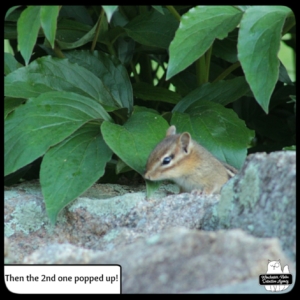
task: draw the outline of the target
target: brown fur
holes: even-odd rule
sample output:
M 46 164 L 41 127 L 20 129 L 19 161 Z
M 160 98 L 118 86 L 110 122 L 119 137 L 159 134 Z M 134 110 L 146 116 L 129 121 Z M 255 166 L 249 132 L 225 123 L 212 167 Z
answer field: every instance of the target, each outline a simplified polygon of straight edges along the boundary
M 193 140 L 188 132 L 185 132 L 181 134 L 176 134 L 176 126 L 171 126 L 167 131 L 165 139 L 160 142 L 151 153 L 148 159 L 144 176 L 147 180 L 171 180 L 180 186 L 181 191 L 190 192 L 193 190 L 197 190 L 208 194 L 220 192 L 222 186 L 239 171 L 229 165 L 221 162 L 203 147 Z M 170 163 L 163 164 L 164 159 Z

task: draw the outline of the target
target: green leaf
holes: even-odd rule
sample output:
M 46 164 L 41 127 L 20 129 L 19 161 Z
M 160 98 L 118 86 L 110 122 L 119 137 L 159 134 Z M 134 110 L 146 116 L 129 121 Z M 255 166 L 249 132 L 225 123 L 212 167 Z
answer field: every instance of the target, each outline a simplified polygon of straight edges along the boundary
M 5 16 L 5 18 L 3 18 L 7 21 L 10 14 L 20 7 L 22 6 L 20 5 L 16 6 L 14 6 L 9 8 L 6 13 Z
M 186 113 L 174 112 L 170 123 L 176 125 L 177 131 L 182 132 L 186 131 L 190 133 L 192 137 L 220 160 L 229 164 L 239 169 L 243 164 L 247 154 L 247 147 L 253 137 L 253 132 L 246 127 L 244 121 L 240 120 L 232 109 L 227 109 L 219 104 L 207 101 L 202 101 L 198 103 L 195 103 L 186 110 Z
M 223 59 L 231 63 L 234 63 L 238 61 L 237 56 L 237 48 L 238 30 L 236 29 L 234 30 L 228 34 L 228 37 L 222 40 L 215 40 L 212 51 L 213 55 L 214 55 Z
M 150 11 L 142 14 L 138 16 L 129 22 L 124 28 L 129 36 L 140 44 L 145 45 L 167 49 L 170 43 L 174 36 L 175 32 L 178 27 L 178 23 L 168 10 L 164 10 L 165 15 L 163 15 L 154 9 Z
M 90 26 L 69 20 L 63 20 L 58 23 L 57 35 L 56 36 L 56 41 L 59 47 L 64 50 L 67 49 L 72 49 L 77 48 L 84 45 L 93 40 L 97 27 L 97 23 L 91 28 Z
M 291 145 L 293 146 L 284 147 L 283 150 L 286 151 L 296 151 L 296 145 Z
M 245 12 L 240 25 L 238 44 L 238 57 L 245 74 L 246 79 L 258 103 L 259 103 L 266 113 L 268 113 L 269 102 L 276 83 L 278 79 L 279 69 L 279 60 L 277 56 L 280 47 L 281 33 L 286 17 L 292 12 L 288 7 L 280 6 L 255 6 L 247 9 Z
M 19 98 L 17 98 L 5 97 L 4 102 L 4 117 L 5 119 L 7 115 L 19 106 L 25 101 L 25 99 Z
M 161 101 L 174 104 L 177 104 L 181 98 L 181 96 L 175 92 L 160 87 L 156 87 L 150 84 L 143 82 L 138 82 L 140 83 L 135 83 L 132 85 L 133 89 L 134 96 L 143 100 L 157 101 Z
M 112 29 L 114 32 L 114 29 L 118 27 L 122 27 L 122 28 L 130 21 L 128 20 L 134 18 L 137 14 L 137 7 L 135 6 L 122 6 L 121 11 L 119 9 L 115 11 L 113 17 L 111 21 L 111 27 L 113 27 Z
M 248 5 L 236 5 L 233 7 L 235 7 L 241 10 L 241 11 L 245 11 L 252 6 Z
M 87 124 L 81 127 L 69 137 L 57 145 L 49 149 L 45 155 L 41 164 L 40 177 L 41 184 L 46 206 L 47 213 L 52 223 L 55 223 L 58 214 L 62 208 L 79 196 L 96 182 L 104 173 L 106 163 L 111 159 L 112 153 L 102 138 L 99 125 Z
M 292 100 L 287 103 L 296 103 L 296 96 L 294 95 L 290 95 L 290 97 Z
M 203 55 L 210 47 L 216 38 L 221 39 L 225 38 L 238 24 L 242 16 L 242 12 L 239 10 L 231 6 L 196 6 L 190 10 L 181 17 L 180 25 L 170 46 L 170 58 L 166 78 L 167 80 L 186 68 Z
M 213 102 L 221 104 L 224 106 L 238 99 L 244 95 L 250 90 L 248 85 L 244 77 L 237 77 L 231 80 L 221 81 L 214 83 L 209 83 L 205 84 L 194 90 L 186 96 L 174 107 L 173 111 L 185 112 L 189 107 L 195 103 L 200 103 L 204 100 Z
M 114 13 L 118 8 L 118 6 L 113 6 L 115 5 L 106 6 L 104 5 L 102 6 L 107 16 L 108 21 L 109 23 L 111 19 L 113 14 L 114 14 Z
M 135 41 L 131 39 L 129 39 L 125 36 L 126 37 L 119 37 L 117 43 L 117 49 L 118 57 L 121 63 L 125 66 L 131 65 L 130 64 L 131 62 L 134 54 L 135 52 Z
M 18 47 L 24 59 L 26 65 L 28 65 L 34 46 L 36 42 L 40 26 L 40 6 L 29 6 L 22 12 L 20 17 L 17 23 L 18 39 Z
M 51 92 L 43 94 L 36 98 L 27 100 L 27 103 L 19 107 L 12 113 L 7 116 L 5 124 L 5 174 L 11 173 L 26 165 L 42 155 L 52 146 L 62 141 L 85 123 L 93 119 L 110 121 L 111 119 L 101 105 L 92 99 L 76 94 L 68 92 Z
M 113 28 L 112 28 L 104 33 L 102 37 L 99 34 L 98 42 L 106 44 L 108 44 L 108 45 L 115 42 L 118 38 L 124 35 L 127 39 L 129 38 L 125 35 L 125 31 L 123 27 L 118 26 Z
M 8 53 L 14 56 L 14 51 L 9 41 L 10 40 L 4 39 L 4 53 Z
M 155 109 L 143 106 L 139 106 L 135 105 L 133 109 L 133 114 L 140 112 L 149 112 L 159 115 L 159 112 L 156 110 Z
M 163 15 L 164 15 L 164 11 L 162 6 L 158 6 L 152 5 L 153 8 L 157 10 L 157 11 Z
M 116 174 L 120 174 L 126 172 L 133 170 L 132 169 L 120 159 L 119 158 L 115 166 L 115 172 Z
M 100 79 L 102 80 L 103 84 L 113 98 L 115 103 L 117 103 L 118 107 L 126 107 L 131 113 L 133 105 L 133 101 L 132 86 L 126 69 L 118 60 L 114 60 L 108 55 L 104 53 L 97 51 L 91 52 L 86 50 L 82 50 L 80 51 L 71 51 L 66 53 L 66 57 L 73 63 L 77 63 L 81 66 L 89 70 Z
M 4 74 L 7 75 L 12 72 L 21 67 L 23 66 L 16 60 L 12 54 L 8 53 L 4 53 Z
M 278 80 L 285 83 L 292 85 L 293 85 L 293 83 L 288 74 L 287 70 L 284 65 L 280 62 L 279 71 L 279 76 Z
M 99 30 L 97 40 L 97 42 L 102 43 L 107 45 L 107 41 L 104 41 L 104 37 L 105 38 L 107 33 L 109 32 L 111 28 L 109 28 L 109 24 L 107 18 L 105 18 L 104 16 L 100 19 L 102 20 L 98 20 L 98 22 L 96 22 L 96 26 L 98 26 L 99 24 L 99 28 L 95 30 Z M 100 24 L 99 23 L 100 21 Z
M 65 42 L 73 42 L 79 39 L 85 34 L 91 30 L 94 25 L 95 24 L 89 25 L 76 21 L 64 18 L 59 19 L 59 20 L 57 24 L 57 30 L 56 39 L 63 40 L 65 40 Z
M 159 115 L 148 112 L 139 112 L 134 114 L 133 114 L 123 126 L 118 125 L 108 122 L 103 122 L 101 129 L 104 140 L 113 151 L 119 157 L 129 166 L 140 174 L 144 173 L 146 163 L 149 155 L 158 142 L 160 142 L 164 137 L 169 124 Z
M 92 18 L 86 6 L 80 5 L 73 5 L 67 6 L 69 5 L 62 5 L 59 14 L 60 17 L 64 17 L 70 19 L 70 20 L 74 20 L 80 23 L 86 24 L 92 26 L 93 26 L 94 23 Z
M 95 99 L 101 104 L 113 107 L 120 107 L 120 105 L 114 100 L 102 81 L 91 72 L 84 68 L 75 64 L 70 63 L 67 59 L 60 59 L 49 57 L 43 57 L 32 62 L 29 66 L 20 68 L 5 77 L 5 94 L 6 96 L 23 98 L 36 97 L 42 93 L 55 90 L 58 91 L 70 91 L 76 93 Z
M 40 13 L 40 19 L 42 28 L 46 37 L 50 43 L 52 48 L 54 48 L 54 44 L 56 31 L 57 23 L 57 19 L 59 12 L 59 6 L 41 6 Z

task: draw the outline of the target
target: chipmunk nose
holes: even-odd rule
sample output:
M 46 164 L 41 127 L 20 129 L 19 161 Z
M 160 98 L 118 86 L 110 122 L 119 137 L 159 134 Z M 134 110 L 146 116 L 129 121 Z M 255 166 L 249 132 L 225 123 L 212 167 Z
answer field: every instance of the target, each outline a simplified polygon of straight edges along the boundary
M 151 179 L 147 170 L 145 170 L 143 175 L 145 179 L 151 180 Z

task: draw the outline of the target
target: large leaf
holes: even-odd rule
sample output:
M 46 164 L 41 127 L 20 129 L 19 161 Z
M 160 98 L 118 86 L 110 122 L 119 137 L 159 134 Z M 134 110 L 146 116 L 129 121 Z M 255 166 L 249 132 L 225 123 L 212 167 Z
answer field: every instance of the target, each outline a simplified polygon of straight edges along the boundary
M 82 67 L 71 63 L 66 59 L 60 59 L 49 57 L 43 57 L 32 62 L 29 66 L 20 68 L 5 77 L 5 94 L 6 96 L 23 98 L 36 97 L 43 93 L 54 90 L 59 91 L 69 91 L 83 95 L 94 99 L 104 105 L 115 107 L 122 107 L 115 100 L 100 79 L 96 77 L 93 73 Z
M 186 96 L 174 107 L 173 111 L 185 112 L 190 106 L 196 102 L 200 103 L 204 100 L 213 102 L 221 104 L 224 106 L 238 99 L 244 95 L 250 90 L 248 85 L 244 77 L 237 77 L 231 80 L 221 81 L 214 83 L 209 83 L 205 84 L 194 90 Z
M 60 10 L 59 16 L 61 17 L 65 17 L 71 20 L 74 20 L 80 23 L 86 24 L 92 26 L 93 26 L 94 23 L 92 18 L 86 6 L 80 5 L 63 5 Z
M 25 99 L 20 98 L 16 98 L 6 97 L 4 99 L 4 118 L 6 118 L 6 116 L 16 108 L 22 104 L 24 101 L 25 103 Z
M 232 109 L 227 109 L 219 104 L 207 101 L 202 101 L 194 104 L 187 109 L 185 113 L 175 112 L 172 117 L 171 123 L 176 125 L 178 132 L 188 131 L 194 139 L 215 155 L 219 159 L 239 169 L 243 164 L 247 154 L 247 147 L 253 137 L 253 132 L 246 127 L 244 122 L 238 118 Z
M 171 15 L 169 11 L 165 10 L 163 15 L 154 9 L 150 11 L 142 14 L 138 16 L 129 22 L 124 28 L 129 36 L 133 39 L 141 44 L 150 46 L 154 47 L 154 46 L 162 48 L 168 48 L 170 43 L 174 36 L 175 32 L 178 27 L 178 23 L 175 18 Z
M 152 7 L 162 14 L 164 15 L 164 11 L 162 6 L 158 6 L 152 5 Z
M 134 53 L 135 45 L 135 41 L 126 37 L 119 37 L 116 44 L 117 49 L 118 57 L 121 63 L 125 66 L 131 65 L 129 64 L 131 63 Z
M 12 13 L 20 7 L 22 6 L 20 5 L 16 6 L 14 6 L 9 8 L 6 12 L 5 17 L 4 16 L 5 21 L 9 21 L 7 20 L 11 21 L 9 17 Z
M 57 30 L 56 39 L 61 41 L 65 40 L 64 41 L 68 43 L 73 42 L 80 39 L 80 38 L 91 30 L 94 24 L 92 26 L 78 21 L 72 20 L 74 19 L 59 18 L 59 20 L 57 24 Z
M 101 52 L 97 51 L 90 53 L 90 51 L 83 50 L 81 51 L 71 51 L 66 53 L 66 57 L 72 62 L 77 63 L 81 66 L 89 70 L 101 80 L 106 88 L 110 93 L 116 103 L 118 103 L 118 107 L 127 107 L 130 113 L 132 111 L 133 101 L 132 86 L 126 69 L 118 60 L 114 59 L 107 55 Z
M 216 39 L 213 45 L 212 53 L 217 57 L 219 57 L 231 63 L 233 63 L 237 62 L 238 58 L 237 57 L 237 44 L 238 34 L 238 30 L 236 27 L 236 29 L 229 33 L 227 38 L 226 36 L 226 38 L 222 40 Z
M 5 174 L 11 173 L 26 165 L 42 155 L 47 151 L 49 147 L 62 141 L 85 123 L 91 120 L 97 119 L 102 120 L 111 120 L 109 116 L 99 103 L 92 99 L 76 94 L 68 92 L 50 92 L 45 93 L 34 99 L 29 99 L 26 104 L 19 107 L 12 113 L 7 116 L 5 124 Z
M 62 19 L 58 24 L 57 34 L 56 37 L 56 41 L 58 45 L 61 49 L 72 49 L 80 47 L 93 40 L 97 27 L 97 22 L 93 27 L 70 20 Z
M 289 75 L 286 68 L 285 67 L 282 63 L 283 62 L 280 62 L 279 71 L 279 76 L 278 80 L 282 82 L 286 83 L 290 85 L 293 85 L 293 83 L 290 77 L 289 76 Z
M 46 153 L 41 164 L 40 177 L 43 195 L 45 200 L 46 208 L 50 220 L 54 223 L 60 210 L 77 197 L 79 196 L 101 177 L 104 173 L 106 163 L 111 159 L 112 153 L 102 138 L 99 125 L 95 124 L 85 124 L 64 141 L 55 146 L 50 148 Z
M 22 13 L 17 23 L 18 39 L 18 46 L 21 53 L 24 59 L 26 66 L 30 59 L 33 48 L 36 42 L 40 26 L 40 6 L 28 6 Z
M 186 68 L 203 55 L 213 43 L 216 38 L 221 39 L 225 38 L 238 24 L 242 16 L 242 12 L 238 9 L 231 6 L 196 6 L 190 10 L 181 17 L 180 25 L 170 46 L 170 58 L 167 73 L 167 80 L 173 76 Z
M 282 6 L 255 6 L 247 9 L 245 12 L 240 25 L 238 44 L 238 56 L 245 74 L 246 78 L 257 101 L 267 114 L 271 95 L 278 79 L 279 69 L 279 60 L 277 56 L 280 47 L 281 33 L 286 18 L 289 14 L 293 14 L 290 8 Z
M 59 11 L 59 6 L 41 6 L 40 13 L 40 21 L 45 35 L 48 40 L 53 48 L 54 48 L 54 44 L 56 31 L 57 23 L 57 19 Z
M 8 53 L 4 53 L 4 74 L 7 75 L 12 72 L 23 66 L 15 59 L 15 58 L 12 54 Z
M 154 86 L 150 84 L 143 82 L 139 82 L 132 85 L 135 97 L 137 97 L 143 100 L 160 101 L 166 102 L 168 103 L 177 104 L 181 98 L 180 95 L 175 92 L 166 89 L 161 87 Z
M 157 143 L 163 139 L 168 126 L 167 122 L 159 115 L 148 112 L 138 112 L 133 114 L 123 126 L 118 125 L 108 122 L 103 122 L 101 128 L 104 139 L 110 148 L 129 166 L 141 174 L 144 173 L 146 163 L 149 155 Z

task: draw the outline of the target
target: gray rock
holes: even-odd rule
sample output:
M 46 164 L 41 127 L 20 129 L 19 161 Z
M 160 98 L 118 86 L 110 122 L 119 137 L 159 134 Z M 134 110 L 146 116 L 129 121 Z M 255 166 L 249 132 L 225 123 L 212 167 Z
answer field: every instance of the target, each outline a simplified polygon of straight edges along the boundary
M 130 245 L 121 247 L 117 250 L 109 251 L 105 253 L 96 251 L 86 250 L 69 245 L 53 245 L 37 250 L 30 256 L 24 259 L 24 263 L 45 264 L 118 264 L 122 265 L 122 293 L 182 293 L 196 291 L 203 289 L 218 290 L 219 286 L 239 283 L 252 278 L 256 280 L 257 290 L 265 291 L 264 287 L 258 285 L 258 276 L 266 272 L 268 259 L 272 257 L 280 257 L 282 264 L 288 264 L 291 272 L 295 272 L 293 264 L 287 259 L 281 249 L 277 239 L 261 239 L 253 237 L 240 230 L 232 230 L 212 232 L 207 232 L 182 228 L 174 228 Z
M 201 228 L 205 230 L 211 230 L 231 228 L 241 228 L 255 236 L 260 237 L 279 237 L 284 251 L 288 254 L 291 259 L 295 260 L 296 234 L 296 178 L 295 155 L 295 151 L 287 151 L 285 152 L 275 152 L 270 154 L 262 153 L 258 153 L 248 156 L 243 167 L 239 173 L 223 187 L 220 202 L 209 210 L 202 221 Z
M 174 185 L 165 185 L 149 199 L 145 199 L 145 186 L 135 188 L 117 185 L 104 185 L 96 184 L 80 197 L 67 206 L 59 215 L 56 226 L 51 225 L 46 214 L 39 181 L 27 182 L 5 189 L 5 263 L 53 263 L 64 264 L 74 263 L 83 264 L 110 263 L 123 265 L 123 292 L 131 293 L 156 292 L 203 292 L 216 293 L 227 291 L 238 292 L 243 290 L 243 282 L 250 289 L 254 286 L 250 279 L 257 280 L 259 272 L 265 273 L 268 259 L 287 261 L 285 254 L 293 261 L 295 260 L 295 173 L 295 152 L 277 152 L 269 154 L 259 153 L 248 157 L 242 170 L 223 187 L 221 196 L 209 196 L 189 194 L 166 195 L 174 189 Z M 264 287 L 258 285 L 254 290 L 265 292 Z M 250 236 L 239 230 L 229 230 L 233 228 L 240 228 L 252 235 Z M 190 229 L 200 229 L 214 232 L 205 232 Z M 288 260 L 289 267 L 293 269 L 293 264 Z M 279 240 L 285 253 L 281 252 Z M 217 231 L 220 228 L 228 231 Z
M 146 200 L 144 192 L 126 193 L 122 187 L 116 185 L 111 189 L 125 194 L 107 199 L 111 186 L 101 185 L 96 184 L 86 193 L 67 206 L 59 216 L 56 226 L 51 225 L 46 214 L 39 182 L 22 183 L 15 188 L 6 188 L 5 195 L 5 234 L 10 240 L 10 250 L 18 263 L 26 256 L 43 245 L 50 243 L 69 243 L 89 249 L 100 250 L 110 250 L 123 245 L 130 244 L 137 240 L 175 226 L 183 226 L 189 228 L 198 228 L 200 220 L 204 216 L 206 209 L 219 201 L 219 196 L 199 196 L 188 194 L 173 195 L 162 198 L 161 194 L 166 195 L 169 186 L 164 187 L 150 199 Z M 105 199 L 97 198 L 97 192 L 102 189 L 102 193 L 98 193 L 100 198 L 104 195 Z

